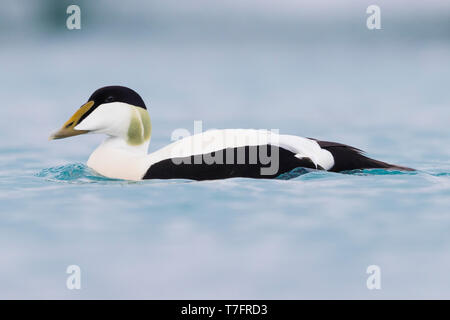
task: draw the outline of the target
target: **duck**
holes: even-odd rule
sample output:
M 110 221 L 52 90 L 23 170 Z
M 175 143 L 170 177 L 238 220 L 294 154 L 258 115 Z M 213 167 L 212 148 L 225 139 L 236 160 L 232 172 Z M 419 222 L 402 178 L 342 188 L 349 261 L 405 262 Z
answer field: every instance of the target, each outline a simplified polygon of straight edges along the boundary
M 61 139 L 86 134 L 103 134 L 108 137 L 91 153 L 86 165 L 99 174 L 107 178 L 129 180 L 170 179 L 209 180 L 233 178 L 250 178 L 275 179 L 300 167 L 306 170 L 322 170 L 334 172 L 342 172 L 360 169 L 382 168 L 388 170 L 410 171 L 415 169 L 391 164 L 370 158 L 360 149 L 340 143 L 279 133 L 273 130 L 251 129 L 233 129 L 211 130 L 185 136 L 154 152 L 148 153 L 152 129 L 149 112 L 141 96 L 135 91 L 127 87 L 114 85 L 103 87 L 95 91 L 61 128 L 50 136 L 50 140 Z

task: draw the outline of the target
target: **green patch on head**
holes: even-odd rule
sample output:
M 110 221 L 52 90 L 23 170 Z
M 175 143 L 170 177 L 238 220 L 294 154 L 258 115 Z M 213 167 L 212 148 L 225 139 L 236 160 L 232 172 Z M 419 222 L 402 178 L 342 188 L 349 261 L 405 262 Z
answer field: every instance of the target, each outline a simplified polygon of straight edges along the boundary
M 139 145 L 149 140 L 151 133 L 151 125 L 150 118 L 148 112 L 144 109 L 136 107 L 131 108 L 131 119 L 127 134 L 127 143 L 131 145 Z

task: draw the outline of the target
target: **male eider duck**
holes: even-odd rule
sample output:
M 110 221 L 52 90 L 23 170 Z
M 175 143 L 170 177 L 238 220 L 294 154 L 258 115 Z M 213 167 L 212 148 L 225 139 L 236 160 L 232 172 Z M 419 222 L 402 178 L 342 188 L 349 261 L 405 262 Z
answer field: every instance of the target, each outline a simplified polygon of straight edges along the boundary
M 130 180 L 155 179 L 181 179 L 208 180 L 238 177 L 259 178 L 275 178 L 298 167 L 339 172 L 348 170 L 372 168 L 382 168 L 400 170 L 414 170 L 409 168 L 393 165 L 366 157 L 361 150 L 344 144 L 290 135 L 283 135 L 264 130 L 239 129 L 212 130 L 185 137 L 153 153 L 147 154 L 151 135 L 151 124 L 149 115 L 143 99 L 134 90 L 121 86 L 108 86 L 96 90 L 87 101 L 50 139 L 60 139 L 87 133 L 100 133 L 108 136 L 90 156 L 87 163 L 89 167 L 105 177 Z

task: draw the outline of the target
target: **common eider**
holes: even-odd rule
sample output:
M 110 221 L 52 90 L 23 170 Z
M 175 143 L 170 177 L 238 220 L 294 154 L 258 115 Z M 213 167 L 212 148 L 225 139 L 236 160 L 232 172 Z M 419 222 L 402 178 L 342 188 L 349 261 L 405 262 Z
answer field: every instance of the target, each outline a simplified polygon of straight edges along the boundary
M 365 157 L 361 150 L 344 144 L 290 135 L 279 134 L 268 130 L 238 129 L 211 130 L 184 137 L 155 152 L 147 154 L 151 135 L 151 126 L 150 117 L 143 99 L 132 89 L 121 86 L 108 86 L 96 90 L 80 108 L 50 139 L 60 139 L 87 133 L 100 133 L 108 136 L 90 156 L 87 163 L 89 167 L 105 177 L 130 180 L 155 179 L 176 179 L 211 180 L 237 177 L 258 178 L 275 178 L 298 167 L 337 172 L 357 169 L 380 168 L 399 170 L 414 170 Z

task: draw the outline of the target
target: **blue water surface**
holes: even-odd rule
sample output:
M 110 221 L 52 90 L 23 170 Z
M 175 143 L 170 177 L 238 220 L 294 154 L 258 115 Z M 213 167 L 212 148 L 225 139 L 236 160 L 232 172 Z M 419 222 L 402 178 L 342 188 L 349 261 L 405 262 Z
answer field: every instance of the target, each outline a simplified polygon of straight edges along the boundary
M 8 172 L 15 168 L 14 174 L 2 172 L 0 179 L 2 206 L 1 242 L 3 246 L 2 280 L 4 297 L 57 298 L 228 298 L 232 297 L 251 298 L 342 298 L 441 297 L 447 294 L 448 241 L 450 176 L 448 170 L 405 172 L 376 170 L 360 170 L 342 174 L 298 169 L 289 180 L 275 180 L 231 179 L 219 181 L 157 180 L 132 182 L 101 177 L 81 163 L 76 163 L 40 169 L 27 167 L 30 160 L 23 154 L 15 154 L 14 164 L 6 163 Z M 65 288 L 65 268 L 72 264 L 80 265 L 83 272 L 83 289 L 75 293 Z M 374 264 L 382 267 L 384 288 L 376 293 L 366 289 L 366 267 Z

